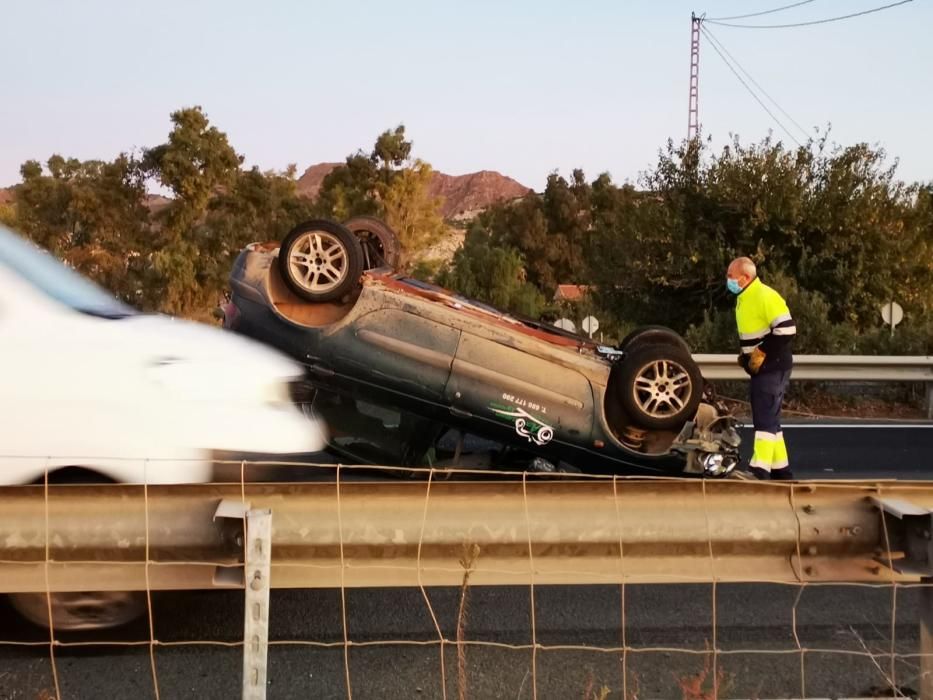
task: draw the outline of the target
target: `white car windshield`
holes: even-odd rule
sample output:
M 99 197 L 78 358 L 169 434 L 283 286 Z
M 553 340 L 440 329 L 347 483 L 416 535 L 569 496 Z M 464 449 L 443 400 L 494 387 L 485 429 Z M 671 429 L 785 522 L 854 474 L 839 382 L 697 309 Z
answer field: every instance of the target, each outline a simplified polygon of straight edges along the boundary
M 110 294 L 49 254 L 0 225 L 0 264 L 8 268 L 50 298 L 79 312 L 106 318 L 122 318 L 136 313 L 132 308 L 120 302 Z

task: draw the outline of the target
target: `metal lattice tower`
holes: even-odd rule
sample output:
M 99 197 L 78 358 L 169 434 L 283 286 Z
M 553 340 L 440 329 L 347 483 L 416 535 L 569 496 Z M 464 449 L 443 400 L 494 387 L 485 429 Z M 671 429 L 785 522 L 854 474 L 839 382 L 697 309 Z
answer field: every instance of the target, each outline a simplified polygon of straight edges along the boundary
M 688 140 L 692 140 L 697 136 L 699 127 L 698 116 L 698 86 L 700 27 L 701 19 L 692 12 L 691 17 L 691 51 L 690 74 L 688 120 Z

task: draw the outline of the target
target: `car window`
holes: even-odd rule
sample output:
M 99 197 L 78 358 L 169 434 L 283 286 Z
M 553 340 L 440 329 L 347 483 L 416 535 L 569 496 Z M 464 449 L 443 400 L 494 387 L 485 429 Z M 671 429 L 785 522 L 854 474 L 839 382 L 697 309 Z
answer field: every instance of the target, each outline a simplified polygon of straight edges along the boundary
M 120 302 L 110 294 L 58 260 L 54 256 L 32 244 L 4 227 L 0 225 L 0 263 L 49 298 L 82 313 L 109 318 L 121 318 L 136 313 L 132 308 Z
M 435 442 L 447 428 L 441 424 L 385 404 L 378 404 L 318 389 L 312 403 L 312 413 L 328 426 L 329 440 L 332 447 L 361 461 L 372 464 L 412 466 L 429 466 L 435 457 Z
M 390 464 L 399 462 L 403 451 L 403 447 L 398 428 L 402 414 L 391 409 L 376 406 L 367 402 L 324 391 L 317 391 L 312 404 L 313 413 L 327 424 L 331 444 L 365 461 Z

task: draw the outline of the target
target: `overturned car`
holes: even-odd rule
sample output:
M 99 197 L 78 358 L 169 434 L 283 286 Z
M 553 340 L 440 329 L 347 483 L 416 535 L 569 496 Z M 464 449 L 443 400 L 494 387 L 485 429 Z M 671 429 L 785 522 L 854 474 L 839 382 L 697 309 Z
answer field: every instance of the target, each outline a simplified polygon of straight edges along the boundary
M 617 348 L 606 347 L 542 323 L 515 317 L 478 302 L 394 272 L 399 249 L 396 235 L 379 220 L 363 216 L 342 224 L 324 220 L 308 221 L 294 228 L 281 243 L 251 243 L 236 259 L 230 280 L 232 296 L 224 308 L 224 326 L 277 347 L 306 365 L 308 386 L 329 394 L 397 408 L 438 426 L 452 427 L 528 452 L 534 463 L 567 464 L 587 473 L 726 476 L 737 466 L 739 439 L 734 420 L 713 397 L 684 341 L 670 330 L 655 325 L 635 330 Z

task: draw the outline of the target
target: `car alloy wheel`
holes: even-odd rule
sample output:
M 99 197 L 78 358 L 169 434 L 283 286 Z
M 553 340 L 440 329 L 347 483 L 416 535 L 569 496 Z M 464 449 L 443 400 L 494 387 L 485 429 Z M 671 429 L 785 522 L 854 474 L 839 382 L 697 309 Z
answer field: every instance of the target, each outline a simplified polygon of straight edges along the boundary
M 680 412 L 689 404 L 693 389 L 690 375 L 679 363 L 665 359 L 648 363 L 637 372 L 632 388 L 635 402 L 645 415 L 655 418 L 665 418 Z
M 354 234 L 341 225 L 328 220 L 311 220 L 300 224 L 290 231 L 280 245 L 277 262 L 279 273 L 290 289 L 303 300 L 316 303 L 340 300 L 358 288 L 363 270 L 363 253 L 359 242 Z
M 340 240 L 330 233 L 317 231 L 302 234 L 288 251 L 288 263 L 294 280 L 311 294 L 327 294 L 338 288 L 348 273 L 348 252 Z
M 633 424 L 642 428 L 668 430 L 679 429 L 696 411 L 701 399 L 702 375 L 691 355 L 675 345 L 639 345 L 630 351 L 625 351 L 625 356 L 615 371 L 614 386 L 623 408 Z

